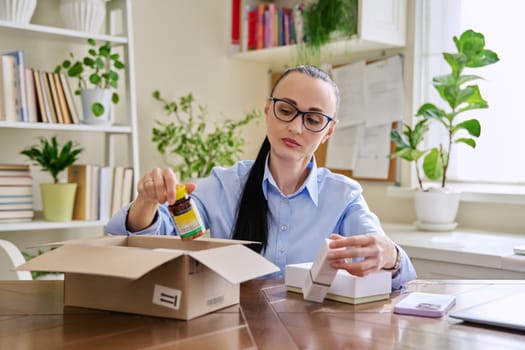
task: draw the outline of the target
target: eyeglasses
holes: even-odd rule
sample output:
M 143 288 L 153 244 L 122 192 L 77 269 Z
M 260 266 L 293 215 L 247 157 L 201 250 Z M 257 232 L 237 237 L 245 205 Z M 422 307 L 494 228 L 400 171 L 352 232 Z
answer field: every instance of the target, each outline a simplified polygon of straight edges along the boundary
M 279 120 L 285 122 L 292 122 L 297 116 L 301 115 L 303 124 L 306 129 L 312 132 L 320 132 L 326 128 L 331 121 L 335 120 L 331 117 L 319 112 L 304 112 L 299 110 L 292 104 L 285 100 L 273 97 L 268 97 L 273 103 L 273 112 L 275 117 Z

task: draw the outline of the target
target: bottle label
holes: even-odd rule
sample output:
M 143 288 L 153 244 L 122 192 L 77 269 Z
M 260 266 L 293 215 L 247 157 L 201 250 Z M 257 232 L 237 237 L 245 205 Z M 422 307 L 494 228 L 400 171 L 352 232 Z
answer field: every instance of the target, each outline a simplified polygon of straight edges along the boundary
M 186 238 L 191 237 L 200 233 L 203 231 L 203 225 L 201 225 L 200 221 L 196 214 L 195 210 L 190 207 L 180 211 L 176 213 L 173 217 L 177 230 L 181 238 Z

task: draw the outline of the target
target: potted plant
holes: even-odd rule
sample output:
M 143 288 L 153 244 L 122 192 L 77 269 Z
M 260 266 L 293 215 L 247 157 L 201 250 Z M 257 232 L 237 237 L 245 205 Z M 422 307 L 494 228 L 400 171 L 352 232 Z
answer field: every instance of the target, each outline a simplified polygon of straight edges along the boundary
M 113 52 L 109 42 L 106 42 L 97 47 L 97 42 L 91 38 L 87 40 L 89 47 L 87 55 L 80 60 L 76 60 L 74 54 L 70 53 L 70 59 L 65 60 L 55 68 L 55 72 L 59 73 L 64 69 L 69 77 L 78 79 L 78 87 L 74 94 L 81 95 L 83 115 L 83 122 L 87 124 L 110 124 L 110 108 L 112 103 L 115 104 L 119 102 L 119 96 L 117 92 L 119 77 L 118 71 L 124 69 L 125 65 L 120 59 L 119 53 Z
M 316 0 L 305 5 L 302 1 L 298 6 L 298 11 L 302 17 L 302 28 L 303 38 L 298 38 L 297 53 L 297 64 L 320 64 L 321 59 L 321 48 L 335 39 L 349 39 L 352 35 L 357 34 L 358 12 L 358 0 Z
M 43 210 L 44 221 L 70 221 L 72 218 L 73 208 L 77 185 L 76 183 L 59 183 L 59 174 L 77 161 L 79 156 L 83 149 L 75 145 L 72 141 L 67 141 L 61 148 L 57 140 L 54 136 L 49 140 L 41 136 L 39 145 L 29 146 L 20 152 L 26 156 L 43 170 L 49 172 L 53 179 L 53 183 L 44 183 L 40 184 L 40 188 L 42 196 Z
M 237 121 L 229 119 L 225 119 L 220 126 L 216 125 L 213 131 L 208 130 L 206 120 L 207 108 L 200 104 L 196 110 L 194 107 L 194 96 L 190 93 L 185 96 L 181 96 L 178 101 L 168 101 L 163 98 L 159 91 L 153 91 L 153 98 L 160 102 L 168 116 L 174 117 L 175 121 L 163 122 L 156 119 L 156 126 L 152 131 L 152 140 L 157 146 L 159 153 L 164 156 L 165 162 L 178 173 L 182 181 L 189 179 L 207 176 L 215 165 L 229 166 L 233 164 L 239 157 L 242 152 L 242 147 L 245 143 L 245 139 L 239 134 L 239 128 L 246 125 L 253 120 L 261 116 L 260 111 L 254 110 L 249 113 L 242 119 Z M 173 154 L 176 158 L 177 164 L 171 161 Z
M 485 40 L 483 34 L 467 29 L 460 37 L 453 37 L 457 52 L 453 53 L 443 53 L 443 57 L 452 70 L 448 75 L 433 77 L 433 85 L 448 108 L 447 110 L 432 103 L 425 103 L 418 109 L 416 116 L 421 118 L 412 128 L 406 124 L 403 131 L 393 130 L 390 137 L 396 143 L 396 149 L 389 157 L 399 157 L 405 160 L 415 163 L 416 175 L 419 187 L 415 194 L 416 213 L 419 225 L 423 228 L 448 230 L 456 227 L 454 222 L 459 204 L 459 193 L 451 190 L 447 185 L 447 173 L 454 144 L 464 144 L 476 148 L 476 138 L 480 137 L 481 127 L 479 120 L 473 118 L 469 119 L 462 117 L 464 112 L 476 109 L 488 108 L 488 102 L 482 98 L 478 85 L 470 83 L 481 78 L 479 75 L 463 74 L 465 68 L 474 69 L 496 63 L 499 59 L 496 53 L 485 48 Z M 422 143 L 429 130 L 429 125 L 432 121 L 443 127 L 447 135 L 445 142 L 431 148 L 422 148 Z M 423 180 L 424 176 L 428 180 L 440 182 L 438 187 L 425 187 Z

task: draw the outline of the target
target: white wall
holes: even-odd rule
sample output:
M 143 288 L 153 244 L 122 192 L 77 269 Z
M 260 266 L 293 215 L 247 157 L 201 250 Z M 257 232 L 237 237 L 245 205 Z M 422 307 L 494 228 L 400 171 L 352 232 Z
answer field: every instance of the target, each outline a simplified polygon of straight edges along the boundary
M 207 105 L 210 117 L 219 118 L 225 117 L 240 118 L 247 112 L 254 108 L 262 110 L 268 91 L 268 73 L 265 65 L 242 62 L 229 58 L 228 49 L 230 30 L 231 0 L 226 0 L 137 0 L 133 1 L 134 33 L 139 129 L 140 165 L 143 173 L 151 168 L 164 165 L 151 140 L 151 132 L 155 119 L 163 116 L 160 104 L 151 97 L 151 92 L 157 89 L 167 98 L 174 99 L 191 92 L 199 103 Z M 261 118 L 259 124 L 254 123 L 245 128 L 247 141 L 245 157 L 253 159 L 265 134 L 264 122 Z

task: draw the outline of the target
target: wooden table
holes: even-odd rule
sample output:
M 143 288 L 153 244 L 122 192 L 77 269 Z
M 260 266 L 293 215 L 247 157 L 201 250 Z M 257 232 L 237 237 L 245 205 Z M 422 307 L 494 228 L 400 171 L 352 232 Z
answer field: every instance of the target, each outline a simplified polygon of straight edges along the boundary
M 389 300 L 354 306 L 330 301 L 320 304 L 303 301 L 301 294 L 287 293 L 281 281 L 258 280 L 241 284 L 241 304 L 189 321 L 183 321 L 63 306 L 63 281 L 0 281 L 0 349 L 16 350 L 21 349 L 97 349 L 243 349 L 248 348 L 271 349 L 494 349 L 525 349 L 525 333 L 464 324 L 447 316 L 437 319 L 392 314 L 393 305 L 404 296 L 394 292 Z M 525 281 L 420 281 L 412 281 L 407 287 L 407 291 L 422 291 L 457 295 L 457 308 L 463 308 L 498 297 L 525 291 Z

